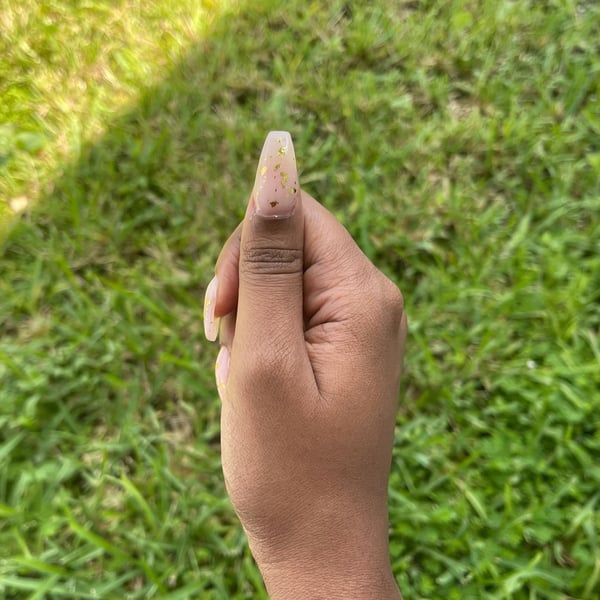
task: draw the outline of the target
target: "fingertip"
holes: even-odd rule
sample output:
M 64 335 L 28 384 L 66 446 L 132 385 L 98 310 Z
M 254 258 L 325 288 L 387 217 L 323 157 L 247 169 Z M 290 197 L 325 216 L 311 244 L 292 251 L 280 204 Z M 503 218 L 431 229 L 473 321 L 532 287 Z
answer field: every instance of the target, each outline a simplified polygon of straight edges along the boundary
M 230 348 L 233 346 L 233 342 L 235 334 L 236 316 L 236 312 L 234 311 L 222 317 L 220 325 L 219 334 L 219 340 L 221 345 L 224 345 Z
M 218 271 L 219 284 L 215 300 L 215 318 L 221 318 L 235 310 L 237 302 L 239 279 L 237 263 L 229 264 Z
M 239 281 L 239 267 L 240 243 L 242 227 L 242 223 L 240 223 L 228 239 L 223 248 L 217 260 L 215 271 L 219 280 L 219 284 L 215 300 L 215 317 L 222 317 L 230 313 L 236 309 L 237 304 Z

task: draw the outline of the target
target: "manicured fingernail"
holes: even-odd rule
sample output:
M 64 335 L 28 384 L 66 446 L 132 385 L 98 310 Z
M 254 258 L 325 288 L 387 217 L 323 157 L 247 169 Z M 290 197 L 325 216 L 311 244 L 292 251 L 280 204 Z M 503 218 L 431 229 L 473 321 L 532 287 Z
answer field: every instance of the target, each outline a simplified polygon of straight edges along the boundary
M 215 376 L 217 385 L 217 389 L 222 402 L 224 399 L 224 395 L 229 369 L 230 359 L 230 355 L 226 346 L 222 346 L 217 357 L 215 368 Z
M 268 218 L 285 218 L 293 214 L 300 192 L 294 149 L 290 133 L 285 131 L 273 131 L 268 134 L 263 147 L 257 170 L 252 197 L 254 202 L 255 214 Z
M 204 304 L 204 329 L 206 338 L 210 341 L 215 341 L 217 338 L 219 327 L 219 319 L 215 318 L 215 309 L 217 289 L 217 277 L 215 276 L 208 285 L 206 290 Z

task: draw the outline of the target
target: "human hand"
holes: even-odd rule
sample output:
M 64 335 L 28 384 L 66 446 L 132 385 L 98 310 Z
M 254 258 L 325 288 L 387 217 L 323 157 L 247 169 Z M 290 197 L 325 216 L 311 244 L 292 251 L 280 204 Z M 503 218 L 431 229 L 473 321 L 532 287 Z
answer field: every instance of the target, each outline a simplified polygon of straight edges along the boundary
M 216 366 L 217 383 L 222 402 L 222 464 L 227 489 L 272 598 L 401 598 L 391 575 L 388 552 L 387 488 L 406 328 L 402 297 L 397 287 L 371 264 L 339 222 L 312 197 L 300 190 L 291 138 L 287 132 L 270 132 L 265 143 L 245 218 L 224 246 L 216 266 L 216 277 L 207 290 L 204 320 L 208 339 L 217 339 L 219 316 L 221 349 Z

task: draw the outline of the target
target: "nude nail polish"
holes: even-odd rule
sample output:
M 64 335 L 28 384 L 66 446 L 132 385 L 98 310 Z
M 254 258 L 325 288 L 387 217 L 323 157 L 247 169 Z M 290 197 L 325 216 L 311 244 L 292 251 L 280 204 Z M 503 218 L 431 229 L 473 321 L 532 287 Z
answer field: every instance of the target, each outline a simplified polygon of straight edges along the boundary
M 285 218 L 292 215 L 296 206 L 300 192 L 294 149 L 290 133 L 285 131 L 271 131 L 267 136 L 260 157 L 252 196 L 255 214 L 259 215 L 265 218 Z
M 208 285 L 206 290 L 204 302 L 204 329 L 206 338 L 210 341 L 216 341 L 219 329 L 219 319 L 215 317 L 215 309 L 217 289 L 217 277 L 215 276 Z

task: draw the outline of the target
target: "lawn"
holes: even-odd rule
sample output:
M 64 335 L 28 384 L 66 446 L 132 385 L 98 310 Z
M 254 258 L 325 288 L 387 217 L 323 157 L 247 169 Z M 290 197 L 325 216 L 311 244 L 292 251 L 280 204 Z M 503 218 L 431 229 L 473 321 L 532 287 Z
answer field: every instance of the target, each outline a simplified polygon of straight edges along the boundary
M 200 304 L 221 245 L 241 218 L 264 136 L 269 129 L 290 129 L 294 138 L 303 187 L 334 212 L 377 266 L 399 284 L 405 294 L 410 330 L 390 487 L 390 532 L 393 569 L 406 599 L 600 599 L 600 5 L 584 0 L 382 0 L 378 2 L 247 2 L 99 0 L 4 0 L 0 9 L 0 593 L 1 599 L 126 598 L 267 598 L 226 495 L 220 470 L 219 407 L 211 369 L 217 350 L 203 340 Z

